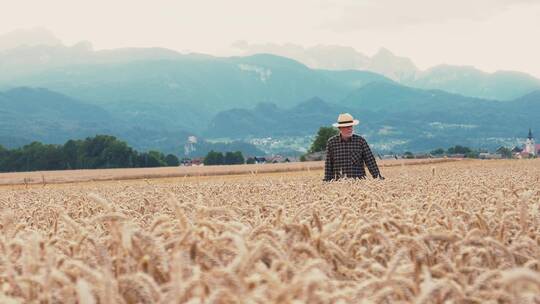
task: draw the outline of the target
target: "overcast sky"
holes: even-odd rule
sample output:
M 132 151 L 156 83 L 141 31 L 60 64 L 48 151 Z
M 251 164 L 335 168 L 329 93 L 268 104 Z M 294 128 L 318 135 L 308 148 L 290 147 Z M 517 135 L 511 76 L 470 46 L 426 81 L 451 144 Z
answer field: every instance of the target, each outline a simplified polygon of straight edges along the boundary
M 439 64 L 472 65 L 489 72 L 497 70 L 516 70 L 526 72 L 540 78 L 540 0 L 319 0 L 216 0 L 178 1 L 108 0 L 52 0 L 42 1 L 16 0 L 10 1 L 0 0 L 0 34 L 23 28 L 43 27 L 50 30 L 66 44 L 71 45 L 82 40 L 88 40 L 98 49 L 125 47 L 164 47 L 182 51 L 199 52 L 223 56 L 238 54 L 239 50 L 232 46 L 234 42 L 242 40 L 252 44 L 276 43 L 280 44 L 291 43 L 308 47 L 320 44 L 350 46 L 371 57 L 382 46 L 397 55 L 411 58 L 421 70 Z

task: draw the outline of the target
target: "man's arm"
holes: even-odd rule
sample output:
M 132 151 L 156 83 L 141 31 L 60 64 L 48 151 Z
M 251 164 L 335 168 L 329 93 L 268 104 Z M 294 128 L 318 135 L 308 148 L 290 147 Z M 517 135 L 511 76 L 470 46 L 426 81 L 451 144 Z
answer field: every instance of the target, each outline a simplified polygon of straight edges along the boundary
M 362 149 L 363 159 L 369 171 L 373 178 L 383 178 L 381 175 L 375 159 L 372 152 L 367 143 L 367 141 L 363 140 L 362 143 Z
M 333 160 L 332 149 L 329 142 L 327 142 L 326 149 L 325 171 L 324 181 L 330 181 L 334 178 L 333 173 Z

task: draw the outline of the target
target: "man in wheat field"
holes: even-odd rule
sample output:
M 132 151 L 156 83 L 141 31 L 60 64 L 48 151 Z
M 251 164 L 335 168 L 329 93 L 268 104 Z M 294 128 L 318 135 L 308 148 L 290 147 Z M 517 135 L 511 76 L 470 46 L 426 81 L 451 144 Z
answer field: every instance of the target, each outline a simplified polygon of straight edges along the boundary
M 365 178 L 366 175 L 364 167 L 364 163 L 367 166 L 373 178 L 385 179 L 381 175 L 375 159 L 366 140 L 362 137 L 353 133 L 353 126 L 357 125 L 359 121 L 354 119 L 349 113 L 343 113 L 338 116 L 338 121 L 332 125 L 338 128 L 341 133 L 330 138 L 327 142 L 326 150 L 325 171 L 324 181 L 328 181 L 337 180 L 341 178 Z

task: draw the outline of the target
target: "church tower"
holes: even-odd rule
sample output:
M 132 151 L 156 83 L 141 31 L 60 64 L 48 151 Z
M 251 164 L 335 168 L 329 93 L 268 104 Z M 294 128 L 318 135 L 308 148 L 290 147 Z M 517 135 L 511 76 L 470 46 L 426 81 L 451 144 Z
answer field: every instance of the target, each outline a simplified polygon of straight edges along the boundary
M 525 143 L 524 151 L 535 156 L 536 156 L 536 147 L 534 137 L 533 137 L 531 129 L 529 129 L 529 133 L 527 139 Z

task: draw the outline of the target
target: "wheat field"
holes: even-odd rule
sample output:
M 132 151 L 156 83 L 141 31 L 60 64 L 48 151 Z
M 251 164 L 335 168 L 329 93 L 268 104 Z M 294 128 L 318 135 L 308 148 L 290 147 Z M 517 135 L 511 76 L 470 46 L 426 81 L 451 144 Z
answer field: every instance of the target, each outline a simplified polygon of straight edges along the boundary
M 321 183 L 322 171 L 206 177 L 97 182 L 61 185 L 0 186 L 0 303 L 540 303 L 540 160 L 510 160 L 505 161 L 471 161 L 381 168 L 386 180 L 346 180 L 330 183 Z
M 189 166 L 171 167 L 137 168 L 101 169 L 79 170 L 66 170 L 0 173 L 0 185 L 19 185 L 71 183 L 76 183 L 92 181 L 124 180 L 135 179 L 148 179 L 182 177 L 192 177 L 264 173 L 320 170 L 324 168 L 324 161 L 312 161 L 310 162 L 300 162 L 265 164 L 255 164 L 212 166 Z M 387 167 L 418 164 L 433 164 L 447 162 L 459 161 L 461 159 L 446 158 L 437 158 L 433 159 L 402 159 L 396 160 L 392 159 L 378 160 L 379 167 Z

